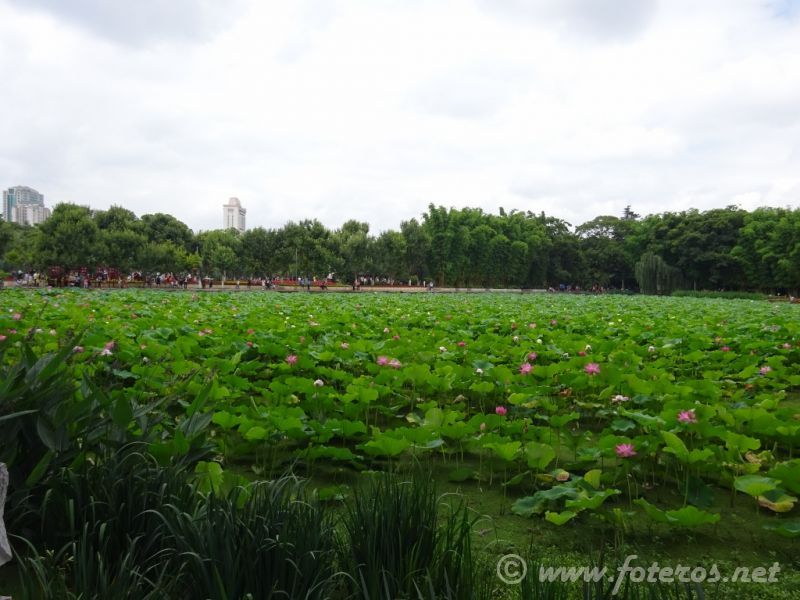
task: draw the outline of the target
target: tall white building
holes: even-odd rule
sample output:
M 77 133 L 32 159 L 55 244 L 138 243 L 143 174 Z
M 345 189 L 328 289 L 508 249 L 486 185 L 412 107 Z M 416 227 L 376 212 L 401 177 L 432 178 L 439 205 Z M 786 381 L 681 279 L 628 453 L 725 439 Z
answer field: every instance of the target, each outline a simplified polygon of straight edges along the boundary
M 235 197 L 231 197 L 227 203 L 223 205 L 223 228 L 228 229 L 232 228 L 238 230 L 240 233 L 245 231 L 246 227 L 245 221 L 246 215 L 246 209 L 242 208 L 239 199 Z
M 21 224 L 30 225 L 34 225 L 42 223 L 52 215 L 50 209 L 42 205 L 30 205 L 22 204 L 16 206 L 15 209 L 16 217 L 15 222 Z
M 16 186 L 3 191 L 2 215 L 4 220 L 21 224 L 29 224 L 31 225 L 43 222 L 50 216 L 50 210 L 44 207 L 44 196 L 32 188 L 25 186 Z

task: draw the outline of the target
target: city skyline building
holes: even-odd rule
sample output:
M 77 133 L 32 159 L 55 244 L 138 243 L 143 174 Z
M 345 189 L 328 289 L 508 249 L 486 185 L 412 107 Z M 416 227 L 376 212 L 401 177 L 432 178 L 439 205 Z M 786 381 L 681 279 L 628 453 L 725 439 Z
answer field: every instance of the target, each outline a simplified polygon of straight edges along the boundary
M 30 205 L 22 204 L 15 207 L 15 222 L 19 224 L 28 225 L 34 225 L 42 223 L 51 216 L 51 210 L 43 205 L 34 204 Z
M 233 228 L 242 233 L 246 230 L 246 210 L 242 207 L 238 197 L 231 197 L 227 203 L 223 205 L 223 229 L 229 229 Z
M 2 212 L 2 218 L 6 221 L 21 224 L 35 225 L 44 221 L 50 216 L 50 210 L 44 206 L 44 195 L 34 189 L 27 186 L 15 186 L 3 191 Z

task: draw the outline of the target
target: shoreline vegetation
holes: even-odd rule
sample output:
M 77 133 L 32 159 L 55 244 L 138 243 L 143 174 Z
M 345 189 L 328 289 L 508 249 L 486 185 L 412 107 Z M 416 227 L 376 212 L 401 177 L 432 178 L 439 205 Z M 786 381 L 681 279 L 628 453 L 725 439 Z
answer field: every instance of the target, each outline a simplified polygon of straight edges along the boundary
M 138 215 L 118 205 L 102 211 L 67 203 L 56 205 L 49 220 L 32 227 L 0 222 L 0 276 L 43 282 L 95 284 L 117 280 L 154 282 L 200 280 L 307 281 L 349 285 L 355 281 L 415 285 L 434 283 L 436 288 L 482 289 L 635 290 L 658 296 L 681 290 L 724 290 L 729 293 L 754 292 L 800 296 L 800 209 L 764 208 L 747 211 L 735 207 L 640 216 L 627 207 L 622 217 L 603 215 L 577 226 L 545 214 L 513 210 L 490 214 L 475 208 L 447 208 L 430 204 L 421 217 L 402 222 L 398 228 L 374 233 L 367 223 L 350 220 L 333 230 L 316 220 L 291 221 L 279 228 L 227 229 L 195 232 L 175 217 L 162 213 Z

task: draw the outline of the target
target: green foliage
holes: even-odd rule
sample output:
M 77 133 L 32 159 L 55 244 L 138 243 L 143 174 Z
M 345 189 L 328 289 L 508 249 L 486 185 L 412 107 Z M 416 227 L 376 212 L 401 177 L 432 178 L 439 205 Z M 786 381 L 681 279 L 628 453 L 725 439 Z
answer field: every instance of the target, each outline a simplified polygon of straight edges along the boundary
M 55 207 L 50 218 L 38 226 L 41 233 L 38 239 L 37 262 L 40 266 L 59 266 L 66 272 L 80 267 L 97 265 L 101 260 L 102 248 L 99 236 L 99 230 L 89 208 L 72 204 L 62 203 Z
M 164 213 L 137 216 L 120 206 L 95 212 L 73 204 L 61 204 L 47 222 L 36 227 L 0 226 L 0 266 L 7 270 L 58 267 L 64 269 L 109 267 L 150 272 L 179 272 L 195 270 L 218 277 L 311 276 L 322 278 L 333 271 L 340 281 L 350 284 L 356 274 L 389 278 L 395 282 L 435 280 L 438 286 L 539 288 L 569 284 L 587 287 L 598 285 L 615 290 L 634 289 L 636 280 L 644 293 L 665 294 L 684 286 L 696 291 L 681 290 L 675 294 L 692 295 L 704 287 L 712 297 L 758 298 L 741 290 L 799 294 L 800 210 L 762 208 L 749 213 L 735 207 L 652 215 L 641 218 L 629 209 L 621 218 L 603 214 L 573 229 L 566 222 L 541 214 L 513 210 L 493 215 L 474 208 L 450 209 L 431 204 L 421 218 L 401 223 L 399 229 L 371 235 L 367 224 L 351 220 L 333 232 L 316 220 L 292 221 L 277 229 L 254 228 L 239 236 L 234 230 L 193 233 L 185 224 Z
M 292 477 L 231 489 L 227 492 L 202 494 L 193 486 L 190 466 L 180 462 L 165 466 L 132 448 L 125 448 L 74 471 L 64 470 L 51 480 L 51 490 L 36 508 L 41 520 L 39 543 L 56 551 L 42 556 L 31 542 L 16 537 L 22 557 L 23 598 L 169 598 L 180 597 L 217 599 L 276 596 L 326 599 L 334 588 L 334 572 L 337 544 L 332 518 L 317 504 L 305 499 L 302 485 Z
M 347 570 L 351 575 L 348 581 L 354 598 L 407 597 L 471 599 L 477 575 L 472 564 L 471 531 L 474 520 L 465 507 L 454 500 L 448 503 L 439 497 L 429 475 L 417 473 L 410 480 L 394 473 L 378 476 L 368 482 L 366 490 L 356 494 L 347 507 L 343 520 L 344 534 L 342 552 Z
M 659 256 L 651 252 L 647 252 L 641 256 L 634 269 L 636 278 L 639 284 L 640 289 L 644 294 L 659 295 L 669 295 L 673 289 L 677 286 L 680 279 L 680 273 L 674 268 L 670 266 Z
M 305 474 L 334 473 L 336 478 L 371 469 L 403 469 L 410 461 L 433 461 L 455 481 L 491 494 L 502 492 L 504 519 L 533 518 L 525 527 L 570 533 L 575 527 L 613 527 L 615 539 L 650 519 L 662 530 L 702 527 L 705 538 L 715 540 L 714 522 L 729 528 L 742 504 L 761 519 L 790 524 L 796 520 L 798 426 L 795 390 L 800 383 L 796 307 L 788 303 L 732 302 L 717 299 L 536 295 L 189 294 L 92 291 L 3 291 L 4 309 L 0 314 L 0 424 L 3 459 L 10 463 L 17 493 L 6 514 L 15 531 L 28 539 L 41 557 L 35 564 L 70 574 L 69 558 L 87 548 L 117 561 L 138 561 L 139 545 L 157 554 L 144 540 L 122 547 L 93 529 L 55 527 L 43 507 L 65 515 L 72 488 L 115 506 L 128 501 L 112 484 L 106 496 L 72 482 L 69 475 L 92 481 L 90 468 L 106 462 L 124 474 L 126 466 L 108 457 L 133 441 L 151 469 L 182 466 L 194 501 L 160 499 L 161 506 L 175 505 L 170 526 L 187 538 L 203 534 L 200 557 L 231 551 L 202 522 L 215 499 L 214 527 L 247 535 L 241 521 L 224 521 L 233 509 L 245 512 L 252 490 L 229 465 L 263 476 L 278 472 L 291 461 Z M 422 572 L 393 583 L 404 594 L 444 597 L 457 585 Z M 310 495 L 292 485 L 288 495 L 310 503 L 334 500 L 345 513 L 349 494 L 338 490 Z M 213 593 L 237 588 L 239 563 L 220 565 Z M 430 520 L 433 509 L 412 498 L 396 498 L 398 509 Z M 754 520 L 756 542 L 780 544 L 792 526 L 768 531 Z M 102 590 L 108 579 L 87 569 L 86 586 Z M 432 538 L 404 523 L 407 538 L 427 545 Z M 339 537 L 334 568 L 358 574 L 345 564 Z M 334 584 L 355 594 L 367 578 Z M 79 500 L 103 519 L 114 518 L 97 504 Z M 67 548 L 52 565 L 45 549 Z M 433 503 L 440 523 L 451 513 L 439 503 Z M 732 498 L 734 511 L 720 509 L 720 499 Z M 137 571 L 161 578 L 143 562 Z M 399 557 L 403 548 L 379 550 Z M 137 496 L 150 493 L 131 482 Z M 385 522 L 391 510 L 378 507 Z
M 161 514 L 173 542 L 175 557 L 184 557 L 172 567 L 181 571 L 180 590 L 187 597 L 218 599 L 279 596 L 311 599 L 329 597 L 335 572 L 336 542 L 333 520 L 317 503 L 308 499 L 300 482 L 288 476 L 271 482 L 261 482 L 244 488 L 238 487 L 226 494 L 209 494 L 192 506 L 171 505 L 163 508 Z
M 732 291 L 707 291 L 675 290 L 670 294 L 675 297 L 698 298 L 717 298 L 732 299 L 755 300 L 766 300 L 766 295 L 754 292 Z

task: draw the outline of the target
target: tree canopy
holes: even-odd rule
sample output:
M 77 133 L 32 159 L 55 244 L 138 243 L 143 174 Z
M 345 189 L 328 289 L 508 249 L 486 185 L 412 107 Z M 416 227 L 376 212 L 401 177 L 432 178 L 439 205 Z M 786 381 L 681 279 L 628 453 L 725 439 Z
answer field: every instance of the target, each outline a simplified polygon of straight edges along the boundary
M 174 272 L 197 271 L 217 277 L 325 276 L 332 272 L 343 282 L 364 274 L 400 282 L 434 280 L 437 285 L 483 287 L 508 286 L 534 288 L 564 285 L 659 290 L 680 286 L 687 288 L 797 292 L 800 287 L 800 209 L 762 208 L 750 212 L 734 207 L 704 211 L 669 212 L 641 217 L 628 206 L 621 216 L 601 215 L 576 227 L 546 214 L 502 209 L 494 215 L 477 208 L 448 208 L 431 204 L 420 218 L 402 222 L 398 229 L 373 233 L 367 223 L 350 220 L 334 231 L 315 220 L 292 221 L 277 229 L 255 228 L 240 234 L 233 229 L 195 232 L 173 216 L 162 213 L 137 215 L 117 205 L 101 212 L 72 204 L 59 204 L 48 221 L 33 227 L 0 222 L 0 268 L 7 270 L 116 268 L 121 271 Z M 664 273 L 669 273 L 669 285 L 660 285 Z

